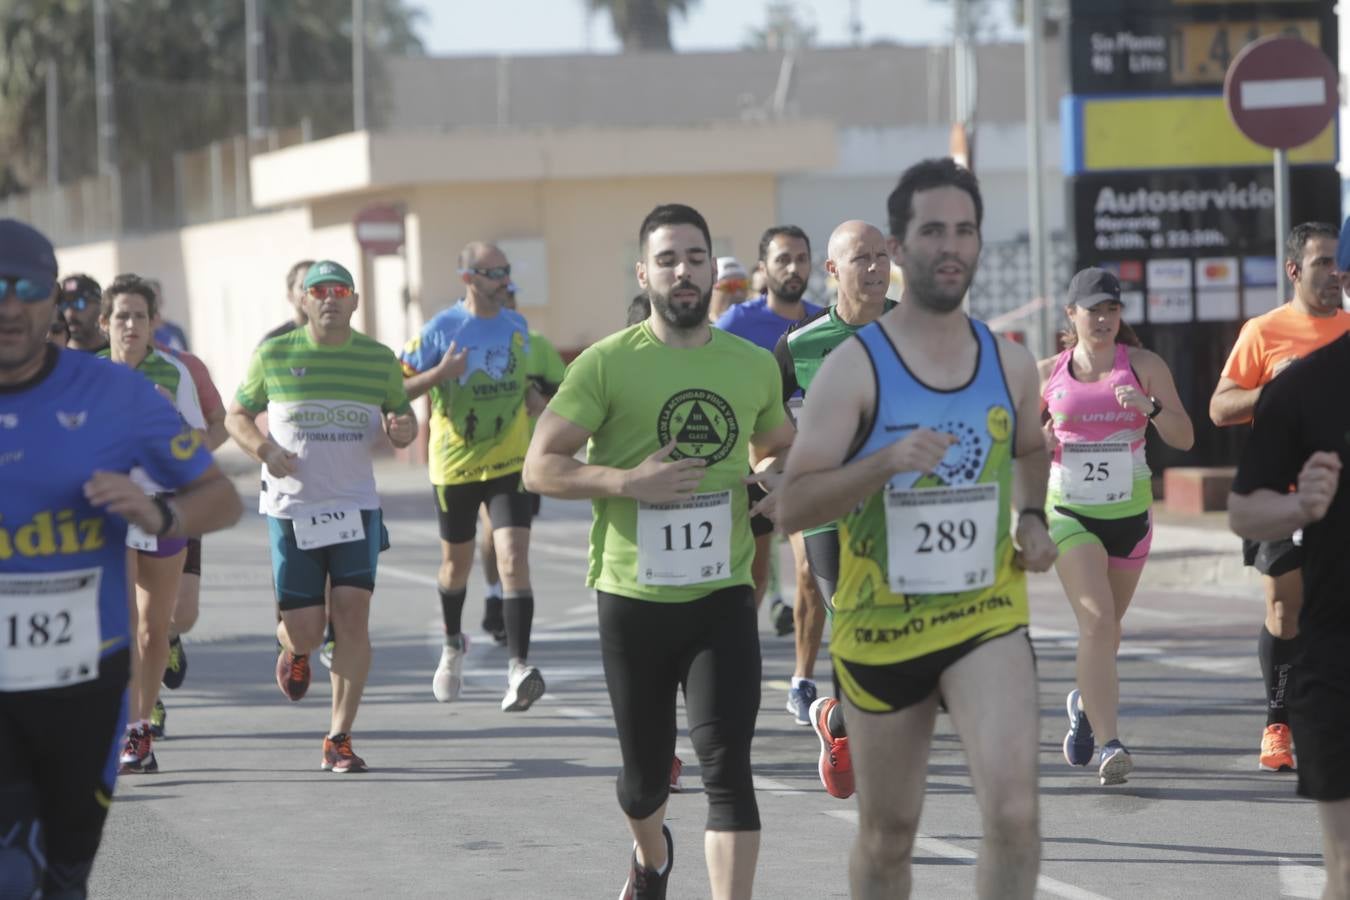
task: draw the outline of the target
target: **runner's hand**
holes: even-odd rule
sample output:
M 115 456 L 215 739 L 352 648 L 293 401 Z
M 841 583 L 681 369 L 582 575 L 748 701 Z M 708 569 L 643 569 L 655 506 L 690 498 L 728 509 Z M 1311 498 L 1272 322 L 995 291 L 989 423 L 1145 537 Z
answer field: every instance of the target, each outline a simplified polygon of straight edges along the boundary
M 781 483 L 783 476 L 782 472 L 769 470 L 754 473 L 742 479 L 745 484 L 758 484 L 765 490 L 766 494 L 749 509 L 750 516 L 762 515 L 776 523 L 778 494 L 778 488 Z
M 298 468 L 297 454 L 282 448 L 278 445 L 269 441 L 259 449 L 259 458 L 274 478 L 285 478 L 294 475 Z
M 1335 453 L 1324 451 L 1319 451 L 1312 454 L 1305 463 L 1298 476 L 1296 493 L 1301 507 L 1309 522 L 1319 521 L 1325 516 L 1338 487 L 1341 464 L 1339 456 Z
M 1019 516 L 1013 541 L 1016 552 L 1014 562 L 1018 567 L 1031 572 L 1044 572 L 1052 567 L 1058 556 L 1058 550 L 1045 525 L 1037 516 Z
M 949 447 L 958 442 L 957 438 L 949 433 L 937 432 L 927 428 L 918 428 L 901 440 L 890 445 L 888 449 L 891 455 L 891 471 L 896 472 L 912 472 L 931 473 L 943 459 Z
M 467 369 L 467 362 L 469 349 L 457 350 L 457 344 L 452 340 L 448 349 L 436 366 L 435 370 L 438 376 L 438 382 L 459 379 Z
M 151 497 L 127 475 L 108 471 L 96 471 L 83 487 L 85 497 L 94 506 L 120 516 L 149 534 L 157 534 L 164 524 L 161 511 Z
M 686 458 L 667 463 L 677 443 L 673 440 L 649 456 L 640 465 L 628 471 L 623 494 L 646 503 L 666 503 L 681 499 L 694 492 L 703 477 L 706 467 L 705 461 L 697 458 Z
M 1045 444 L 1046 452 L 1052 456 L 1055 450 L 1060 444 L 1055 432 L 1053 419 L 1043 424 L 1042 429 L 1043 437 Z
M 1152 411 L 1154 406 L 1153 401 L 1132 385 L 1117 385 L 1114 389 L 1115 397 L 1119 405 L 1125 409 L 1132 409 L 1146 416 Z
M 385 429 L 391 442 L 397 448 L 401 449 L 410 445 L 417 435 L 417 425 L 415 417 L 411 413 L 399 414 L 388 412 L 385 417 Z

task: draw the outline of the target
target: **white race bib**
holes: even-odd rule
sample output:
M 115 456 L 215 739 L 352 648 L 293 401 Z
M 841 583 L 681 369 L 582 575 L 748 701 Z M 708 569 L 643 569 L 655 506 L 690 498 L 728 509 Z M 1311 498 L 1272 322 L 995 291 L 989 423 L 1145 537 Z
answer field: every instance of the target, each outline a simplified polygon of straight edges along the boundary
M 11 574 L 0 575 L 0 692 L 36 690 L 66 686 L 97 679 L 100 650 L 100 623 L 98 601 L 101 570 L 96 567 L 68 572 Z
M 293 519 L 294 533 L 298 548 L 302 550 L 312 549 L 359 540 L 366 536 L 360 510 L 348 509 L 333 512 L 314 514 Z
M 998 484 L 976 485 L 888 491 L 886 495 L 888 582 L 891 591 L 898 594 L 925 594 L 961 592 L 988 587 L 994 583 L 999 505 Z
M 128 523 L 128 527 L 126 539 L 126 546 L 135 550 L 152 553 L 158 550 L 158 541 L 156 536 L 146 533 L 134 524 Z
M 1088 505 L 1100 505 L 1128 500 L 1132 496 L 1133 478 L 1133 461 L 1129 442 L 1110 442 L 1096 443 L 1075 442 L 1061 444 L 1061 492 L 1066 502 Z
M 696 494 L 685 500 L 661 504 L 638 503 L 637 520 L 638 542 L 638 577 L 641 584 L 657 586 L 685 586 L 724 579 L 730 575 L 731 513 L 731 490 L 721 492 Z

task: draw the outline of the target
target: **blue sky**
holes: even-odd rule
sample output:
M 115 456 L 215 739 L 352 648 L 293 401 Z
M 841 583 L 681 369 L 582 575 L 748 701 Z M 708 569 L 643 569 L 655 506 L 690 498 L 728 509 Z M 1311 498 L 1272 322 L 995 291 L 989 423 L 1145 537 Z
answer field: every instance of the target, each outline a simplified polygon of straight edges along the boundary
M 617 51 L 618 45 L 605 15 L 587 16 L 585 0 L 420 0 L 427 15 L 420 33 L 430 55 L 548 54 Z M 672 41 L 678 50 L 728 50 L 742 45 L 750 28 L 764 24 L 766 0 L 696 0 L 687 18 L 674 17 Z M 930 44 L 950 39 L 951 3 L 931 0 L 857 0 L 865 43 L 882 40 L 913 44 Z M 795 0 L 800 16 L 817 29 L 819 45 L 849 44 L 849 0 Z M 1014 33 L 1000 4 L 1005 35 Z

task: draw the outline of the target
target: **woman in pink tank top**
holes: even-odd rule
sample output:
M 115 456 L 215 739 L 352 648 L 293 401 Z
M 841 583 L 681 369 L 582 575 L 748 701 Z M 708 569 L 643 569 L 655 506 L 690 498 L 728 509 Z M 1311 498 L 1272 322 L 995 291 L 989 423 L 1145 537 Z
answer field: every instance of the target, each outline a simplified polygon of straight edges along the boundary
M 1039 363 L 1046 435 L 1053 452 L 1046 511 L 1051 535 L 1060 551 L 1056 569 L 1079 626 L 1076 687 L 1065 698 L 1069 725 L 1062 749 L 1069 765 L 1090 766 L 1098 736 L 1103 740 L 1097 771 L 1102 785 L 1124 782 L 1134 763 L 1118 736 L 1119 683 L 1116 662 L 1122 620 L 1138 584 L 1151 542 L 1151 473 L 1145 459 L 1145 435 L 1151 423 L 1167 444 L 1186 451 L 1194 441 L 1193 425 L 1181 403 L 1169 369 L 1159 356 L 1141 347 L 1132 329 L 1121 320 L 1120 284 L 1113 273 L 1091 267 L 1076 274 L 1070 285 L 1063 353 Z

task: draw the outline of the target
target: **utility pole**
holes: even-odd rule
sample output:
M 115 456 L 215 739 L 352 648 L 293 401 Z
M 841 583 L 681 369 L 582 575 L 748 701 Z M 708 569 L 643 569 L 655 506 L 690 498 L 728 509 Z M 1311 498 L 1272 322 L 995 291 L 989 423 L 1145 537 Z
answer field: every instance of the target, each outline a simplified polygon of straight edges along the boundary
M 1039 318 L 1040 348 L 1039 356 L 1043 358 L 1052 355 L 1056 349 L 1051 312 L 1052 306 L 1049 290 L 1044 230 L 1043 175 L 1042 48 L 1044 21 L 1043 0 L 1026 0 L 1025 100 L 1028 147 L 1028 211 L 1029 245 L 1033 296 L 1042 302 Z
M 353 103 L 353 127 L 356 132 L 366 130 L 366 94 L 365 57 L 366 30 L 365 25 L 365 0 L 352 0 L 352 55 Z
M 114 234 L 121 232 L 121 188 L 117 155 L 117 132 L 112 75 L 112 57 L 109 39 L 107 0 L 93 0 L 95 52 L 95 86 L 98 171 L 109 182 L 109 223 Z
M 55 189 L 59 184 L 59 161 L 60 157 L 59 128 L 59 97 L 58 74 L 55 57 L 48 57 L 46 64 L 46 170 L 48 187 Z
M 265 137 L 269 119 L 267 105 L 265 41 L 265 32 L 259 8 L 260 0 L 245 0 L 246 64 L 246 132 L 251 152 L 252 142 Z

